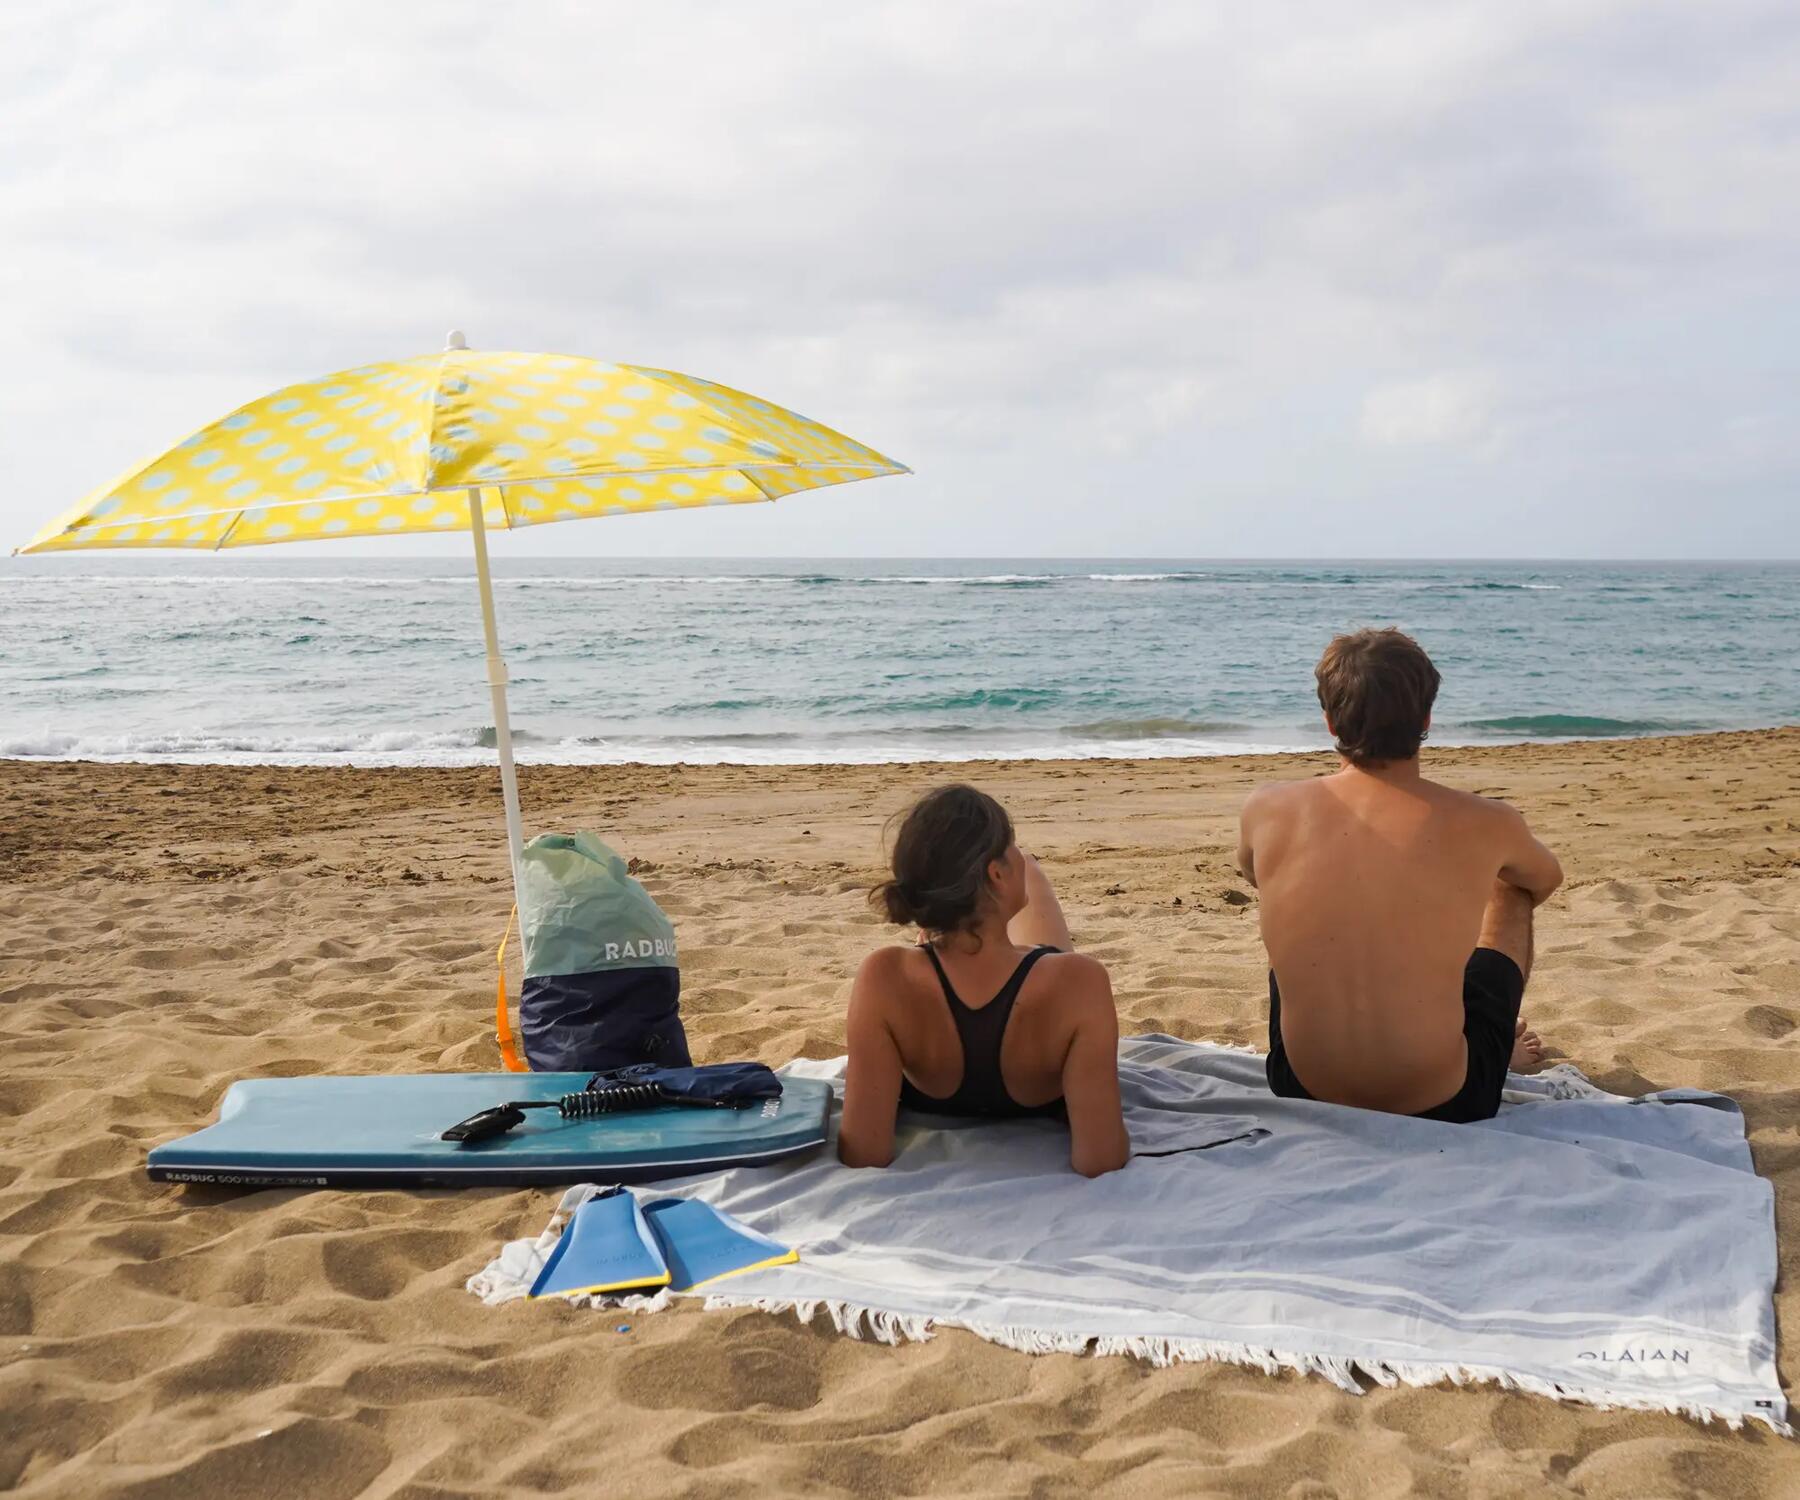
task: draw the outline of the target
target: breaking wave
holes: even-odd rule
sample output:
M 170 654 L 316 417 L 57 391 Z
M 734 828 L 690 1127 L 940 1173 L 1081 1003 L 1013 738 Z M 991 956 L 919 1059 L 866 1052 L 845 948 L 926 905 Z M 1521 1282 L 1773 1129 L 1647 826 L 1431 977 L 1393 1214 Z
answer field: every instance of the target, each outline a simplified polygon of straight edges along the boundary
M 1464 721 L 1460 727 L 1485 734 L 1530 738 L 1596 738 L 1646 736 L 1687 732 L 1702 727 L 1696 724 L 1650 719 L 1626 719 L 1583 715 L 1541 714 L 1497 717 Z

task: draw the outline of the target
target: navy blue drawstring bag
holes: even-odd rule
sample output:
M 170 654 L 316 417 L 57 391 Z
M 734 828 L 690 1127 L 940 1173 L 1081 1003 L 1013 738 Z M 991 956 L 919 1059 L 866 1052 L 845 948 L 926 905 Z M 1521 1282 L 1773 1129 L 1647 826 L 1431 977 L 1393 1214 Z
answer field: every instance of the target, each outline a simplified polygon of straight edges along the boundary
M 754 1061 L 692 1066 L 662 1066 L 654 1064 L 640 1064 L 596 1073 L 585 1086 L 591 1092 L 649 1086 L 655 1089 L 657 1098 L 664 1102 L 704 1107 L 741 1108 L 760 1099 L 779 1098 L 783 1090 L 780 1078 L 765 1065 Z
M 519 863 L 520 915 L 524 946 L 524 979 L 518 1011 L 525 1056 L 532 1070 L 572 1072 L 613 1069 L 643 1062 L 684 1068 L 692 1061 L 679 1012 L 680 979 L 674 926 L 614 851 L 591 833 L 540 835 L 525 846 Z

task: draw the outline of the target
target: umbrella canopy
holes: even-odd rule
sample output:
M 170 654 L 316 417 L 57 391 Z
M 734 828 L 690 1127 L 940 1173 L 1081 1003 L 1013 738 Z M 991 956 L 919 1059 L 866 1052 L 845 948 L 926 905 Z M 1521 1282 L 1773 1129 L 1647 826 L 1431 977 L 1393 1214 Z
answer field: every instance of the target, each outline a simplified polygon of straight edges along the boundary
M 441 353 L 353 369 L 280 389 L 227 415 L 92 495 L 16 551 L 22 553 L 121 548 L 220 548 L 463 529 L 472 533 L 510 853 L 516 886 L 523 838 L 485 532 L 590 517 L 773 500 L 802 491 L 910 470 L 819 422 L 730 388 L 666 370 L 604 363 L 569 355 L 470 350 L 455 331 Z
M 353 537 L 493 527 L 507 529 L 588 517 L 772 500 L 804 490 L 908 471 L 893 460 L 808 418 L 730 388 L 673 372 L 562 355 L 469 350 L 456 337 L 442 353 L 354 369 L 280 389 L 235 411 L 93 494 L 17 550 L 26 553 L 95 548 L 222 548 Z M 471 490 L 480 496 L 476 519 L 467 504 Z

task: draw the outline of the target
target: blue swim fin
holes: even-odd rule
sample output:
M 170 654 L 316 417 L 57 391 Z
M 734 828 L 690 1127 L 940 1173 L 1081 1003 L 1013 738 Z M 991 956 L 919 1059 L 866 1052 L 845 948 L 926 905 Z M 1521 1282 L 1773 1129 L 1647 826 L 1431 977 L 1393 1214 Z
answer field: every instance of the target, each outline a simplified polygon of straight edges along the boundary
M 734 1274 L 797 1262 L 798 1253 L 753 1230 L 706 1203 L 696 1200 L 671 1197 L 649 1202 L 643 1213 L 671 1273 L 670 1290 L 684 1291 Z
M 649 1229 L 644 1214 L 631 1194 L 617 1189 L 579 1205 L 528 1294 L 533 1298 L 652 1291 L 671 1283 L 670 1268 Z

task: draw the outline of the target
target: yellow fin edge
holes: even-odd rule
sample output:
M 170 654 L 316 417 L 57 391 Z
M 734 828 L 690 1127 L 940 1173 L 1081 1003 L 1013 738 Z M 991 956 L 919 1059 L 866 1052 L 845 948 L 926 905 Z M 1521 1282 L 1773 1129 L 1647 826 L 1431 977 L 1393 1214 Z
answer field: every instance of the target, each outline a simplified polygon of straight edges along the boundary
M 672 1279 L 670 1274 L 666 1271 L 658 1277 L 614 1283 L 604 1283 L 581 1287 L 563 1289 L 539 1295 L 533 1294 L 530 1300 L 543 1300 L 588 1295 L 601 1295 L 667 1286 Z
M 785 1254 L 733 1269 L 691 1284 L 686 1290 L 708 1285 L 737 1275 L 799 1262 L 799 1256 L 797 1250 L 789 1249 Z

